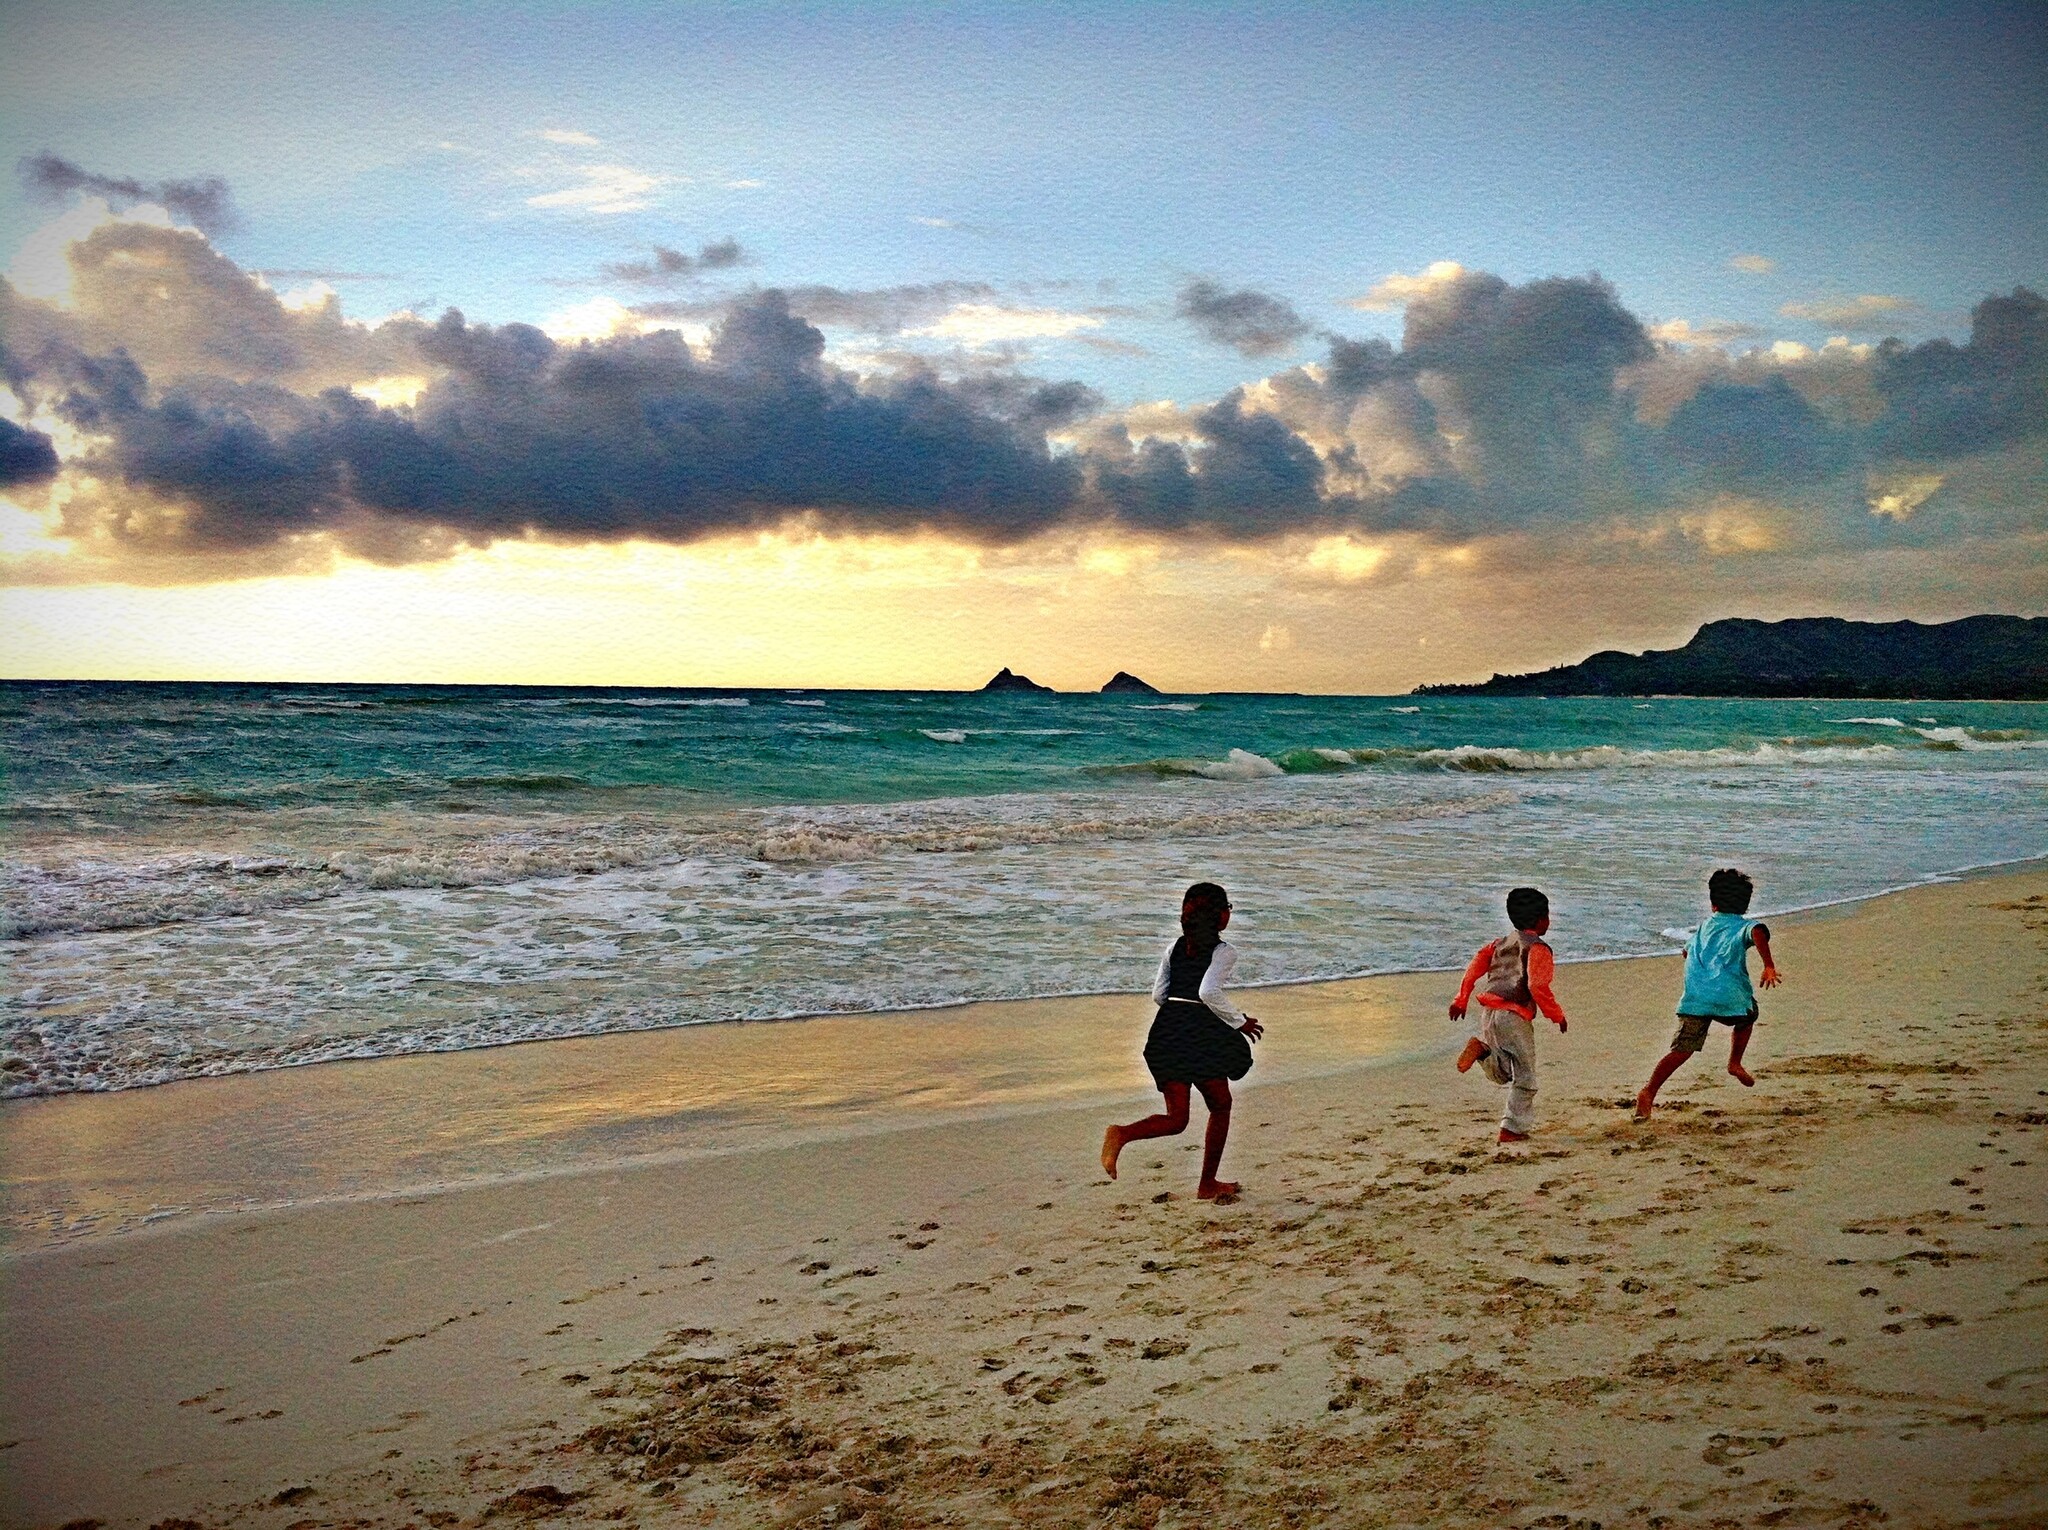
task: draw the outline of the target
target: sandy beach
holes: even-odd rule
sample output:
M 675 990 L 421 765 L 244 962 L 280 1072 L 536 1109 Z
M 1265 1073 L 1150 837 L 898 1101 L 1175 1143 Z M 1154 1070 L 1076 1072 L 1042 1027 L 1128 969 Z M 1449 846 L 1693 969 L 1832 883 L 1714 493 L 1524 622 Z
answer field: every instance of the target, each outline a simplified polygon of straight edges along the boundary
M 1439 1053 L 1286 1078 L 1289 1019 L 1327 1031 L 1350 1005 L 1439 1012 L 1451 982 L 1434 974 L 1261 992 L 1268 1081 L 1243 1092 L 1225 1171 L 1246 1185 L 1235 1205 L 1192 1199 L 1199 1135 L 1131 1147 L 1113 1185 L 1094 1162 L 1103 1124 L 1138 1101 L 904 1127 L 453 1189 L 200 1218 L 8 1255 L 0 1461 L 7 1524 L 271 1530 L 562 1523 L 764 1525 L 2015 1526 L 2048 1523 L 2048 871 L 2032 867 L 1773 921 L 1786 986 L 1766 998 L 1747 1091 L 1723 1072 L 1724 1040 L 1677 1076 L 1654 1123 L 1632 1125 L 1628 1101 L 1670 1036 L 1676 958 L 1565 965 L 1557 987 L 1573 1026 L 1541 1035 L 1540 1130 L 1525 1148 L 1495 1148 L 1498 1092 Z M 1144 1034 L 1140 1000 L 995 1005 L 1001 1022 L 1056 1031 L 1063 1014 Z M 578 1070 L 631 1060 L 642 1037 L 521 1048 L 580 1047 Z M 299 1069 L 309 1101 L 355 1067 Z M 425 1058 L 410 1077 L 458 1079 L 466 1060 Z

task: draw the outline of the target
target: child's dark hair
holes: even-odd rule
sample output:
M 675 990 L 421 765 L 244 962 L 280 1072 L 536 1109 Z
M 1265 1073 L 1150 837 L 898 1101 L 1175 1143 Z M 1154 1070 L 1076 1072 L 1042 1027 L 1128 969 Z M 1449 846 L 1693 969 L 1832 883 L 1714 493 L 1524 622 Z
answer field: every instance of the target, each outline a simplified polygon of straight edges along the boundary
M 1190 886 L 1184 895 L 1181 913 L 1182 935 L 1190 954 L 1205 959 L 1220 941 L 1222 920 L 1231 906 L 1224 888 L 1212 882 L 1199 882 Z
M 1710 903 L 1714 911 L 1741 915 L 1747 912 L 1755 888 L 1752 880 L 1740 870 L 1730 867 L 1714 871 L 1709 878 L 1708 887 Z
M 1540 890 L 1529 887 L 1518 887 L 1509 891 L 1506 898 L 1506 912 L 1511 923 L 1517 931 L 1531 929 L 1549 915 L 1549 903 L 1546 895 Z

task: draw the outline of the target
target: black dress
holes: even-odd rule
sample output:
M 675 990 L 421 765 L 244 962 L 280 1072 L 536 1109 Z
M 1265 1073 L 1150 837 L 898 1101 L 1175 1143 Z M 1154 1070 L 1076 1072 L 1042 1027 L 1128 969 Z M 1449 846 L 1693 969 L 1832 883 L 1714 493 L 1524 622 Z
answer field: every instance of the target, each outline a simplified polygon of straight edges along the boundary
M 1177 941 L 1170 954 L 1167 997 L 1159 1006 L 1144 1049 L 1144 1058 L 1156 1084 L 1163 1089 L 1167 1083 L 1197 1084 L 1212 1079 L 1242 1080 L 1254 1062 L 1249 1041 L 1240 1031 L 1220 1018 L 1199 997 L 1199 988 L 1213 957 L 1213 952 L 1198 956 L 1188 951 L 1185 939 Z

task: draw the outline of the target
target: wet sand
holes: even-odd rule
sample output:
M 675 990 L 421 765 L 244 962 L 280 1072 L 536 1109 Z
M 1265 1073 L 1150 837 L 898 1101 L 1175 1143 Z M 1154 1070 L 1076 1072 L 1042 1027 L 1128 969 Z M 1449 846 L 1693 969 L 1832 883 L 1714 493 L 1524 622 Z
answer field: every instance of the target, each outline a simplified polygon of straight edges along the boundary
M 1436 1055 L 1246 1090 L 1225 1168 L 1247 1192 L 1232 1206 L 1192 1200 L 1200 1122 L 1182 1139 L 1132 1145 L 1113 1185 L 1093 1162 L 1106 1110 L 1069 1108 L 408 1195 L 187 1220 L 8 1257 L 0 1457 L 7 1523 L 244 1526 L 257 1530 L 559 1523 L 773 1525 L 2039 1525 L 2048 1517 L 2048 876 L 2036 868 L 1773 921 L 1787 985 L 1766 998 L 1745 1091 L 1723 1072 L 1724 1039 L 1677 1076 L 1654 1123 L 1632 1125 L 1627 1103 L 1671 1033 L 1675 959 L 1565 966 L 1558 983 L 1573 1029 L 1541 1034 L 1540 1129 L 1525 1147 L 1495 1148 L 1499 1091 Z M 1259 994 L 1277 1076 L 1291 1017 L 1322 1027 L 1352 1002 L 1425 1017 L 1448 997 L 1441 975 Z M 1143 1008 L 1121 1000 L 1135 1050 Z

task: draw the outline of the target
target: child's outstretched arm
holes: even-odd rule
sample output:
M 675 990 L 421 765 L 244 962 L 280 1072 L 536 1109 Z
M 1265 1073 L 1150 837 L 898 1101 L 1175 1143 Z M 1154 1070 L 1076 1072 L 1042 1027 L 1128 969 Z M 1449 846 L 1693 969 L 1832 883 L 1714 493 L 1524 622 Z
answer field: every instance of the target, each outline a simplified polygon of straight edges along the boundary
M 1449 1017 L 1454 1021 L 1465 1020 L 1472 991 L 1491 963 L 1494 951 L 1494 944 L 1490 943 L 1481 948 L 1468 965 L 1456 996 L 1449 1006 Z
M 1780 973 L 1774 962 L 1770 947 L 1768 926 L 1757 924 L 1752 931 L 1752 944 L 1762 958 L 1763 966 L 1760 982 L 1764 988 L 1775 988 L 1782 981 Z
M 1554 957 L 1547 946 L 1537 943 L 1529 950 L 1527 978 L 1532 998 L 1541 1013 L 1558 1025 L 1560 1032 L 1569 1030 L 1566 1016 L 1551 987 L 1554 970 Z

